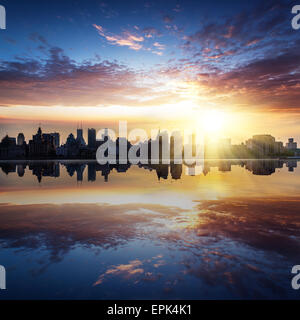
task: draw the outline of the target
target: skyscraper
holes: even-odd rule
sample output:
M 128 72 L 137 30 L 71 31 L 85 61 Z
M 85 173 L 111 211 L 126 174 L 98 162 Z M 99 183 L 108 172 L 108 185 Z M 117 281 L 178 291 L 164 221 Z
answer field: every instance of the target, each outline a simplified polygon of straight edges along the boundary
M 83 137 L 83 129 L 81 128 L 79 129 L 77 129 L 77 137 L 76 139 L 80 146 L 85 146 L 86 144 L 86 143 Z
M 88 131 L 88 147 L 91 148 L 96 148 L 96 130 L 93 128 L 89 128 Z
M 288 143 L 286 143 L 286 147 L 288 150 L 295 151 L 297 148 L 297 142 L 294 142 L 294 138 L 289 138 L 288 141 Z
M 25 138 L 23 133 L 19 133 L 17 139 L 17 145 L 19 146 L 23 146 L 24 142 L 25 142 Z
M 56 132 L 55 133 L 51 133 L 49 134 L 53 137 L 54 141 L 54 145 L 56 149 L 57 148 L 60 146 L 60 134 Z

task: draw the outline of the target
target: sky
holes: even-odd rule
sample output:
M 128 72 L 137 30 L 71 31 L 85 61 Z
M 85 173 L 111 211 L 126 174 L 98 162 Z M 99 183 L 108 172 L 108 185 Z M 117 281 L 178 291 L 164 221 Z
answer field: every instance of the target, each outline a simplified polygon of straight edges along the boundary
M 44 131 L 60 131 L 64 140 L 82 121 L 84 129 L 91 127 L 98 129 L 105 127 L 117 128 L 118 120 L 128 120 L 129 128 L 166 129 L 206 128 L 208 134 L 220 137 L 231 137 L 233 142 L 240 143 L 254 134 L 268 133 L 283 141 L 292 136 L 300 143 L 300 32 L 291 27 L 293 1 L 286 0 L 274 1 L 194 1 L 190 0 L 178 1 L 99 1 L 85 0 L 43 1 L 1 0 L 0 4 L 6 8 L 7 29 L 0 31 L 0 136 L 7 134 L 14 136 L 23 131 L 28 141 L 40 122 Z

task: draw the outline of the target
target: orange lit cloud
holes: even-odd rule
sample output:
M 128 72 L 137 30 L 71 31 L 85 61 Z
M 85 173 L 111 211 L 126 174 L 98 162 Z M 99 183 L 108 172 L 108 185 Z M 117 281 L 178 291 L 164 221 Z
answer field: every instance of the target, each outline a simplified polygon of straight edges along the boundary
M 141 268 L 142 262 L 137 259 L 132 261 L 127 264 L 121 264 L 117 266 L 113 266 L 107 270 L 104 274 L 100 275 L 98 279 L 93 285 L 95 286 L 101 284 L 106 276 L 113 275 L 122 275 L 126 278 L 129 278 L 137 274 L 143 274 L 145 269 Z
M 97 30 L 99 34 L 100 35 L 105 38 L 108 42 L 114 45 L 123 46 L 127 46 L 131 49 L 135 50 L 139 50 L 143 48 L 142 44 L 140 43 L 144 41 L 144 37 L 135 35 L 127 31 L 120 35 L 106 34 L 103 28 L 99 25 L 93 24 L 93 25 Z
M 158 259 L 162 257 L 162 255 L 158 255 L 146 260 L 142 260 L 136 259 L 131 261 L 127 264 L 122 264 L 110 266 L 106 271 L 99 276 L 97 280 L 92 286 L 96 286 L 102 284 L 106 277 L 116 276 L 120 277 L 124 279 L 128 279 L 135 278 L 135 284 L 141 280 L 148 281 L 154 281 L 160 277 L 159 275 L 145 270 L 146 268 L 149 269 L 153 266 L 154 268 L 158 268 L 166 263 L 162 260 L 156 261 Z

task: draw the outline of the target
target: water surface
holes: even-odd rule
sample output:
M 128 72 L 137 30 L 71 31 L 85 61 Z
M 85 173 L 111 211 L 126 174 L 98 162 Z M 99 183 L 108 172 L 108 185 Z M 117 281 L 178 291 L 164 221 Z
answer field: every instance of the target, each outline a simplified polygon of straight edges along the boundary
M 300 293 L 291 288 L 291 266 L 300 263 L 300 171 L 295 160 L 238 160 L 234 161 L 206 161 L 203 175 L 194 175 L 198 168 L 188 168 L 181 165 L 144 167 L 126 165 L 109 167 L 99 165 L 92 161 L 0 162 L 0 265 L 5 266 L 7 274 L 7 290 L 0 290 L 0 299 L 242 299 L 273 299 L 300 298 Z

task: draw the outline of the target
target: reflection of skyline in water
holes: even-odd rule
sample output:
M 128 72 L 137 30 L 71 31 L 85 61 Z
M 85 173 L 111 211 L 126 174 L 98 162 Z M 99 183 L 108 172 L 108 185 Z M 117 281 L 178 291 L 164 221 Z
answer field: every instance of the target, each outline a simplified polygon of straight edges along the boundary
M 64 161 L 1 163 L 0 179 L 0 264 L 6 266 L 10 291 L 4 292 L 3 299 L 65 298 L 100 299 L 137 298 L 150 299 L 285 298 L 299 298 L 299 293 L 291 288 L 291 267 L 300 262 L 300 194 L 299 169 L 291 173 L 291 168 L 298 168 L 295 160 L 238 160 L 234 161 L 206 161 L 203 175 L 191 176 L 198 169 L 181 166 L 158 166 L 154 167 L 122 166 L 102 167 L 91 161 Z M 104 183 L 107 176 L 109 183 Z
M 26 170 L 32 171 L 32 175 L 36 176 L 40 183 L 43 177 L 52 177 L 56 178 L 60 177 L 60 170 L 61 166 L 65 167 L 70 177 L 76 176 L 77 181 L 83 181 L 83 176 L 86 169 L 88 173 L 87 178 L 90 182 L 96 181 L 96 173 L 100 172 L 105 182 L 108 182 L 110 173 L 114 170 L 119 173 L 126 173 L 130 168 L 131 164 L 101 165 L 93 161 L 35 161 L 37 162 L 30 161 L 26 162 L 0 162 L 0 167 L 5 174 L 13 173 L 17 173 L 19 177 L 23 177 Z M 217 167 L 220 172 L 230 172 L 233 166 L 239 166 L 251 172 L 255 175 L 271 175 L 275 173 L 277 169 L 281 169 L 286 166 L 289 172 L 293 172 L 297 165 L 297 160 L 291 159 L 287 160 L 225 160 L 205 161 L 203 168 L 199 166 L 186 166 L 172 163 L 169 165 L 160 164 L 156 165 L 139 165 L 139 167 L 151 171 L 155 170 L 158 180 L 166 180 L 169 176 L 175 180 L 181 179 L 183 173 L 192 176 L 202 174 L 206 176 L 210 173 L 211 169 Z M 183 172 L 183 167 L 185 167 L 185 172 Z

